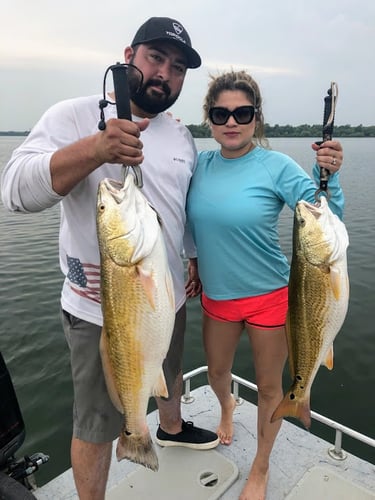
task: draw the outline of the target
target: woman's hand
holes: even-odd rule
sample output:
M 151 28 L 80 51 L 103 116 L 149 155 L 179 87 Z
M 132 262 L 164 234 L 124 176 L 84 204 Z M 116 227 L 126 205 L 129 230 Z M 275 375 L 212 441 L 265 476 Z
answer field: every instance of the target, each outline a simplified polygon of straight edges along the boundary
M 189 298 L 193 298 L 197 296 L 202 292 L 202 288 L 201 282 L 199 277 L 197 257 L 189 259 L 187 270 L 188 272 L 188 279 L 185 285 L 186 296 Z
M 340 142 L 331 140 L 323 142 L 320 146 L 314 143 L 312 144 L 312 148 L 316 153 L 316 160 L 319 166 L 327 169 L 330 173 L 334 173 L 338 171 L 341 167 L 343 162 L 343 150 Z

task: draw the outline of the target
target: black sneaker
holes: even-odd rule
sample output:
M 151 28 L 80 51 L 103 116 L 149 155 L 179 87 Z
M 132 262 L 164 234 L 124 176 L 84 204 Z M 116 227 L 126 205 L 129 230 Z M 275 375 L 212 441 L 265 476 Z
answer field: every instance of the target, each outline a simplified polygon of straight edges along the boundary
M 156 435 L 155 442 L 164 447 L 171 446 L 180 446 L 200 450 L 205 450 L 213 448 L 218 445 L 220 440 L 215 432 L 195 427 L 191 421 L 185 422 L 183 419 L 182 424 L 182 431 L 176 434 L 169 434 L 163 431 L 159 425 Z

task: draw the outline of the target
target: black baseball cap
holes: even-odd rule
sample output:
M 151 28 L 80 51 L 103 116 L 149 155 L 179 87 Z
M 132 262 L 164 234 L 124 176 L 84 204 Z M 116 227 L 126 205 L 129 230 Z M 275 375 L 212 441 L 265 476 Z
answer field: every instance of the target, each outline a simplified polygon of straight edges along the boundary
M 185 55 L 187 59 L 187 68 L 198 68 L 201 64 L 201 59 L 199 55 L 192 47 L 190 38 L 187 32 L 180 22 L 171 18 L 163 17 L 152 17 L 145 22 L 137 31 L 131 45 L 132 47 L 141 44 L 150 42 L 156 40 L 163 40 L 175 43 Z

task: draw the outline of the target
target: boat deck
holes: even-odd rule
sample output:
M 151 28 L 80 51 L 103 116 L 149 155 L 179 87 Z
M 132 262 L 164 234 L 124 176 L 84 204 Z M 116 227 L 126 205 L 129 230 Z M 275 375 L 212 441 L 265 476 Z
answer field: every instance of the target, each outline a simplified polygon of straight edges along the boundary
M 184 448 L 161 448 L 156 445 L 160 463 L 159 472 L 153 472 L 141 466 L 125 461 L 118 463 L 114 457 L 112 462 L 106 500 L 116 500 L 121 498 L 143 500 L 150 498 L 168 500 L 214 499 L 233 500 L 238 498 L 247 477 L 248 471 L 256 450 L 256 419 L 257 409 L 254 404 L 244 401 L 234 409 L 234 425 L 235 433 L 233 443 L 229 446 L 219 445 L 216 450 L 200 451 L 188 450 Z M 271 454 L 270 475 L 267 496 L 267 500 L 315 500 L 319 499 L 340 500 L 375 500 L 375 465 L 360 459 L 348 453 L 344 460 L 334 460 L 327 452 L 333 445 L 285 420 Z M 190 403 L 182 405 L 183 418 L 208 429 L 215 429 L 219 419 L 219 407 L 215 396 L 208 385 L 192 390 Z M 64 500 L 77 499 L 71 469 L 34 492 L 37 500 Z M 155 435 L 158 423 L 158 412 L 154 411 L 147 416 L 151 435 Z

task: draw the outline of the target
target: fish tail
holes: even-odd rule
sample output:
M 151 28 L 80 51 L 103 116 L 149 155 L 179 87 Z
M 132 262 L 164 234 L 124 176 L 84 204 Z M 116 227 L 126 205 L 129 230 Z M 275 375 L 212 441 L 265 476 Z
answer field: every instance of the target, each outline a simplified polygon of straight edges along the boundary
M 278 406 L 274 412 L 271 418 L 271 422 L 274 422 L 279 419 L 285 417 L 293 417 L 298 419 L 302 422 L 306 429 L 309 429 L 311 425 L 311 417 L 309 399 L 300 399 L 298 400 L 293 397 L 292 391 L 288 391 L 284 398 Z
M 149 431 L 144 434 L 129 434 L 122 430 L 117 445 L 116 452 L 117 460 L 127 459 L 131 461 L 142 465 L 154 471 L 157 471 L 159 467 L 158 458 L 154 448 L 152 440 Z

